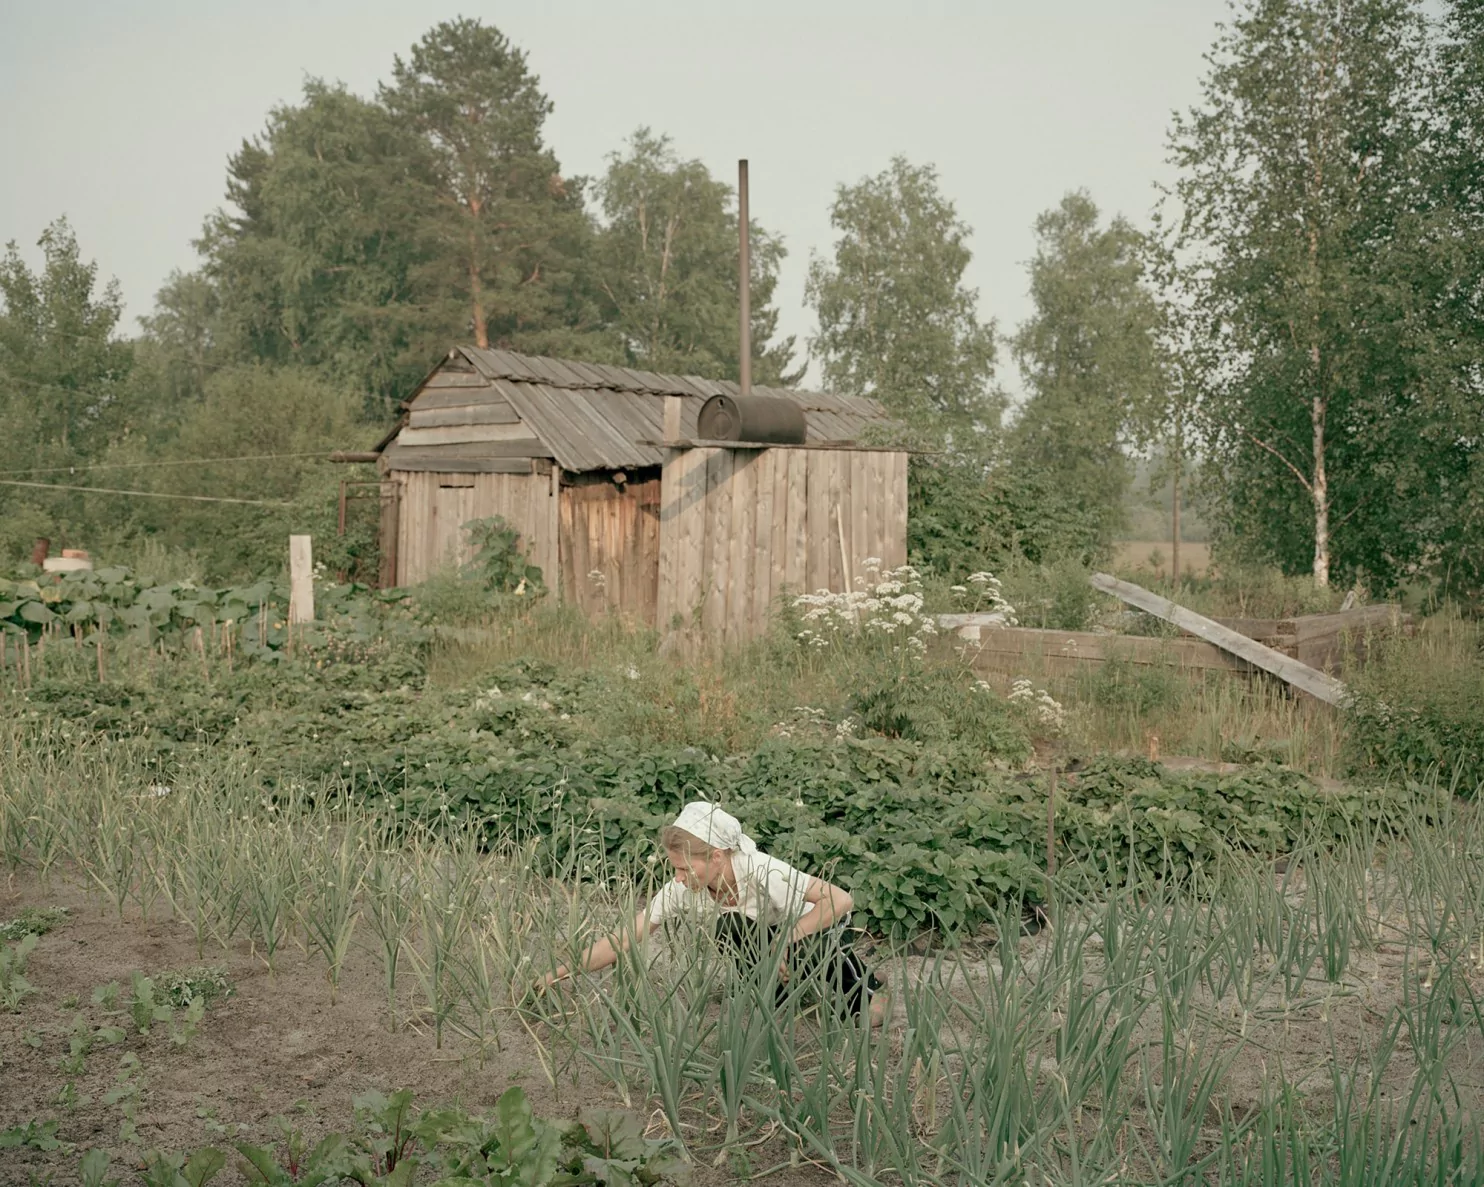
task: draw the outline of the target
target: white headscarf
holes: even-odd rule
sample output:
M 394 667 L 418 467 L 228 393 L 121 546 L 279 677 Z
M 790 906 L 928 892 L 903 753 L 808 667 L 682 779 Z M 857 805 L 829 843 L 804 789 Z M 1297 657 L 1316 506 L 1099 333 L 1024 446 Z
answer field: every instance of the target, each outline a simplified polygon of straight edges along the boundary
M 674 826 L 690 834 L 715 849 L 753 853 L 758 849 L 751 837 L 745 834 L 739 821 L 718 806 L 702 801 L 694 801 L 686 804 L 674 822 Z

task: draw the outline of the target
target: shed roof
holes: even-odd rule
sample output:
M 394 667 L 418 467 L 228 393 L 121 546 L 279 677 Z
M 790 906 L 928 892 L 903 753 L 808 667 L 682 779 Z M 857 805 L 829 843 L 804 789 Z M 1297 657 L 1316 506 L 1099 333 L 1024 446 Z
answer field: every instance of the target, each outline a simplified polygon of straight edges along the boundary
M 663 450 L 655 444 L 663 435 L 663 397 L 682 396 L 682 437 L 695 437 L 699 407 L 714 394 L 739 394 L 737 383 L 690 376 L 663 375 L 624 367 L 525 355 L 507 351 L 463 346 L 454 349 L 433 375 L 451 366 L 461 370 L 471 367 L 512 406 L 564 470 L 576 472 L 663 464 Z M 809 443 L 853 442 L 867 425 L 889 421 L 879 404 L 869 399 L 754 385 L 753 394 L 790 399 L 805 411 L 806 439 Z M 406 406 L 417 405 L 416 393 Z

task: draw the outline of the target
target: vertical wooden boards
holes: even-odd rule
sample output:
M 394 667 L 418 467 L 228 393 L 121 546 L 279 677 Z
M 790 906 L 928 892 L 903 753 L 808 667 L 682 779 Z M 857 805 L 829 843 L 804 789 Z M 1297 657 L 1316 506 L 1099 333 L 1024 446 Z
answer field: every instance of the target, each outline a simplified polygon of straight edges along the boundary
M 891 477 L 888 489 L 890 493 L 885 521 L 885 539 L 882 556 L 884 567 L 899 567 L 907 563 L 908 477 L 908 467 L 909 459 L 907 453 L 893 453 L 889 456 Z
M 520 534 L 520 545 L 530 563 L 539 567 L 549 588 L 557 589 L 557 528 L 554 502 L 550 496 L 550 478 L 543 474 L 396 472 L 384 487 L 395 484 L 396 542 L 396 585 L 412 585 L 427 579 L 440 565 L 467 563 L 472 552 L 463 526 L 473 520 L 501 516 Z
M 656 601 L 656 625 L 663 636 L 668 634 L 675 616 L 679 583 L 678 526 L 679 497 L 678 466 L 686 451 L 666 449 L 662 466 L 659 513 L 658 566 L 658 583 Z
M 774 519 L 775 473 L 778 464 L 784 464 L 774 450 L 761 450 L 753 463 L 756 474 L 756 496 L 754 502 L 755 535 L 750 562 L 753 572 L 752 604 L 749 616 L 749 637 L 761 636 L 767 629 L 772 601 Z
M 291 625 L 312 622 L 314 618 L 313 566 L 311 537 L 307 535 L 290 535 L 289 540 L 290 584 L 290 595 L 288 621 Z
M 638 623 L 652 628 L 658 626 L 658 590 L 660 559 L 660 506 L 663 480 L 658 476 L 651 480 L 634 485 L 634 506 L 635 520 L 633 538 L 635 542 L 633 573 L 632 611 Z
M 589 615 L 616 614 L 638 624 L 651 625 L 655 623 L 660 525 L 658 510 L 662 478 L 617 485 L 605 476 L 589 475 L 559 489 L 561 591 L 563 598 Z
M 786 583 L 789 546 L 788 527 L 789 487 L 791 451 L 780 449 L 770 450 L 773 493 L 769 506 L 770 540 L 768 548 L 769 580 L 769 607 L 775 606 L 783 595 Z
M 788 450 L 787 539 L 784 572 L 786 586 L 795 595 L 815 591 L 809 583 L 808 563 L 808 452 L 800 450 Z
M 809 594 L 839 588 L 831 585 L 830 554 L 835 551 L 833 523 L 833 505 L 830 499 L 831 454 L 824 451 L 801 451 L 807 464 L 806 509 L 805 537 L 806 541 L 805 578 Z
M 866 571 L 868 560 L 879 559 L 879 553 L 874 550 L 874 529 L 878 514 L 879 485 L 875 480 L 875 454 L 861 451 L 849 454 L 850 478 L 851 514 L 848 524 L 852 566 L 852 588 L 860 589 L 863 582 L 872 582 L 875 575 Z
M 550 570 L 543 568 L 544 578 L 548 588 L 554 592 L 560 590 L 563 577 L 560 558 L 560 507 L 561 469 L 553 465 L 549 474 L 534 476 L 532 480 L 533 499 L 544 489 L 546 502 L 536 513 L 543 518 L 546 528 L 546 542 L 543 552 L 550 565 Z
M 847 568 L 848 559 L 844 554 L 844 547 L 848 547 L 848 534 L 843 527 L 848 520 L 846 480 L 848 469 L 848 454 L 830 451 L 822 453 L 828 478 L 827 517 L 825 532 L 829 579 L 827 587 L 833 592 L 842 592 L 851 588 L 851 575 Z M 842 548 L 842 536 L 847 543 Z
M 906 455 L 873 451 L 702 447 L 670 451 L 664 466 L 658 529 L 656 621 L 672 645 L 690 647 L 735 644 L 764 633 L 778 601 L 786 592 L 842 591 L 869 577 L 864 561 L 878 557 L 883 568 L 899 567 L 906 559 Z
M 708 643 L 720 642 L 725 637 L 726 625 L 725 618 L 731 579 L 731 542 L 730 538 L 733 464 L 734 451 L 726 448 L 711 449 L 707 462 L 706 499 L 710 503 L 703 560 L 706 593 L 702 616 L 702 631 Z
M 388 475 L 383 477 L 380 488 L 379 566 L 378 584 L 382 589 L 399 585 L 398 562 L 400 554 L 400 529 L 402 481 L 397 475 Z
M 672 452 L 664 468 L 661 510 L 661 554 L 671 556 L 666 569 L 672 573 L 670 586 L 660 585 L 658 623 L 663 632 L 682 631 L 676 642 L 687 647 L 705 596 L 703 560 L 709 506 L 706 495 L 709 451 L 692 449 Z
M 727 583 L 723 641 L 729 647 L 750 636 L 752 596 L 757 564 L 755 548 L 757 519 L 757 461 L 760 450 L 733 450 L 733 473 L 731 483 L 731 509 L 729 534 L 729 561 L 730 579 Z

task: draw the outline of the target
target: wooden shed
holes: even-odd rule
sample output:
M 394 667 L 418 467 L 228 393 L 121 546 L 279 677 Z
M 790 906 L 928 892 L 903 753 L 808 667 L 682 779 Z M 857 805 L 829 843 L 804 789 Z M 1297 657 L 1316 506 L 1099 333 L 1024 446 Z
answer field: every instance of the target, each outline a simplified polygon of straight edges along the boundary
M 737 394 L 737 384 L 469 347 L 455 348 L 405 402 L 402 419 L 378 449 L 383 489 L 381 539 L 383 584 L 415 585 L 443 566 L 471 559 L 465 524 L 498 514 L 520 533 L 522 548 L 557 596 L 592 613 L 613 613 L 698 640 L 729 644 L 761 633 L 775 601 L 787 591 L 845 590 L 858 580 L 870 558 L 889 568 L 906 562 L 907 454 L 857 443 L 863 428 L 886 419 L 879 406 L 867 399 L 758 387 L 753 394 L 788 399 L 804 409 L 805 443 L 785 446 L 696 440 L 698 410 L 714 394 Z

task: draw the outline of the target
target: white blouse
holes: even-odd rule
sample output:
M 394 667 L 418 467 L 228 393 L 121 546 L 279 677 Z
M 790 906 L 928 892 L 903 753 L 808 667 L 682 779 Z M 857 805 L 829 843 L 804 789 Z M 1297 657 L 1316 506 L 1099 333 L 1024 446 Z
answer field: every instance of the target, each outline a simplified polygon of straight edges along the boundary
M 740 913 L 771 926 L 790 924 L 815 907 L 805 899 L 812 877 L 781 860 L 759 852 L 747 853 L 733 851 L 731 860 L 737 883 L 737 903 L 721 905 L 703 890 L 691 890 L 677 879 L 664 885 L 649 903 L 648 918 L 651 926 L 676 915 L 690 915 L 700 918 L 709 918 L 722 913 Z

